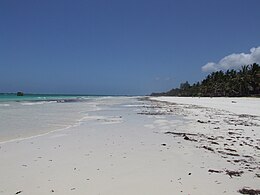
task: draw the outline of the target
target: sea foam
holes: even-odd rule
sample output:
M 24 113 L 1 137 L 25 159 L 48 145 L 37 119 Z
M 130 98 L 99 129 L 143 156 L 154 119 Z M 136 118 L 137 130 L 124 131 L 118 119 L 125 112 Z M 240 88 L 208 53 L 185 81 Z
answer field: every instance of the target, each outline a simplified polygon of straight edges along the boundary
M 10 106 L 10 104 L 0 104 L 0 107 L 6 107 Z
M 40 105 L 50 103 L 54 103 L 57 101 L 40 101 L 36 102 L 24 102 L 20 104 L 26 106 L 35 105 Z

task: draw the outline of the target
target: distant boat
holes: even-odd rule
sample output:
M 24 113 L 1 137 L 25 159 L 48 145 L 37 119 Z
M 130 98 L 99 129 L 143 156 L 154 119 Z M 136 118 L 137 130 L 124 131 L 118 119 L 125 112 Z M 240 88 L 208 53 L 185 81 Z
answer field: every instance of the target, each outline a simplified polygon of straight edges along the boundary
M 24 96 L 24 93 L 22 92 L 17 92 L 17 96 Z

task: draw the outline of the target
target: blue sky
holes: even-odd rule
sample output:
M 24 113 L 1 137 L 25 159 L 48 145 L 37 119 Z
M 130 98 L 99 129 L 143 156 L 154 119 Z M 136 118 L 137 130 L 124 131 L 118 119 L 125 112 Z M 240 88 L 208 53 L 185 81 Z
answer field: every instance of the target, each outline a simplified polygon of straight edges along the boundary
M 168 90 L 187 80 L 191 83 L 202 80 L 211 70 L 223 68 L 221 59 L 232 54 L 238 54 L 238 60 L 241 54 L 249 55 L 260 46 L 260 0 L 254 0 L 118 0 L 22 0 L 0 0 L 0 92 L 15 92 L 19 90 L 32 93 L 66 93 L 89 94 L 122 94 L 135 95 Z M 213 63 L 206 67 L 206 71 L 201 68 L 209 63 Z

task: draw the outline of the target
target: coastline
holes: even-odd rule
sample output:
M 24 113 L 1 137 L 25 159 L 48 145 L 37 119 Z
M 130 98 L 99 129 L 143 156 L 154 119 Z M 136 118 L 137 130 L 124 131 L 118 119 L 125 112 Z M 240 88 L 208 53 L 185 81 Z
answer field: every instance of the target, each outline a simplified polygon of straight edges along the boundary
M 252 189 L 259 189 L 259 171 L 260 153 L 256 147 L 260 144 L 259 140 L 260 128 L 259 115 L 253 116 L 241 115 L 250 112 L 238 113 L 225 109 L 205 107 L 187 102 L 177 102 L 173 99 L 164 99 L 151 97 L 147 98 L 118 98 L 105 98 L 96 102 L 97 109 L 85 112 L 85 117 L 81 120 L 79 125 L 70 127 L 60 131 L 51 132 L 47 134 L 18 141 L 0 144 L 0 172 L 5 176 L 0 178 L 1 187 L 0 194 L 48 194 L 158 194 L 239 194 L 239 190 L 245 187 Z M 230 105 L 246 103 L 236 98 L 236 103 L 232 103 L 233 99 L 228 99 Z M 244 171 L 239 175 L 230 175 L 228 171 Z M 206 104 L 211 100 L 200 100 Z M 233 123 L 227 124 L 227 118 Z M 243 146 L 238 145 L 243 142 Z

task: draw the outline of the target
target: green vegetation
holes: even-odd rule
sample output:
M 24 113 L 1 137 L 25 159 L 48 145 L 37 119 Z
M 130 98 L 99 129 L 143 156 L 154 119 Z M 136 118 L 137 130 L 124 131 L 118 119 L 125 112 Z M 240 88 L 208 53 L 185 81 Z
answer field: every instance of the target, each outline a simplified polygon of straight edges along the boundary
M 206 77 L 205 79 L 200 82 L 190 85 L 187 80 L 185 83 L 181 83 L 179 88 L 176 88 L 164 93 L 152 93 L 151 96 L 197 96 L 216 97 L 225 96 L 229 97 L 253 96 L 260 96 L 260 66 L 254 62 L 254 64 L 242 66 L 240 70 L 237 71 L 233 69 L 231 70 L 227 70 L 226 72 L 220 71 L 213 72 Z

